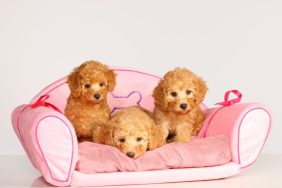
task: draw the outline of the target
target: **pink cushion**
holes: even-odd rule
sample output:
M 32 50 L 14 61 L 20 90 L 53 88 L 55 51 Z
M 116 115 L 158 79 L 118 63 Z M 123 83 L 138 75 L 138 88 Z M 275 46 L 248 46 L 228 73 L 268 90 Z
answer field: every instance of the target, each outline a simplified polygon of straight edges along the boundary
M 226 136 L 220 136 L 194 139 L 191 143 L 187 144 L 173 143 L 165 145 L 157 149 L 147 152 L 142 156 L 136 159 L 131 159 L 117 149 L 111 146 L 92 143 L 90 142 L 84 142 L 79 144 L 79 153 L 80 159 L 75 169 L 84 173 L 110 172 L 123 171 L 138 171 L 155 170 L 175 168 L 200 167 L 204 167 L 220 165 L 227 163 L 231 160 L 229 141 Z

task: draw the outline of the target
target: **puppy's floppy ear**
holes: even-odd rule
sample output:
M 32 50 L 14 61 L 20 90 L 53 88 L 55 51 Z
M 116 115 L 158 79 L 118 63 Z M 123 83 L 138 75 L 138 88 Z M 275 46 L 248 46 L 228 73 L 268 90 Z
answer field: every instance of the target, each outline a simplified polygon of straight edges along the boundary
M 195 81 L 197 97 L 196 101 L 198 105 L 199 104 L 202 103 L 205 97 L 206 93 L 208 89 L 205 82 L 202 78 L 198 77 L 197 77 Z
M 166 94 L 164 86 L 165 85 L 164 80 L 161 80 L 155 88 L 153 92 L 153 95 L 155 106 L 160 108 L 161 109 L 165 111 L 167 110 L 168 104 L 166 98 Z
M 113 91 L 115 87 L 116 83 L 116 75 L 114 71 L 113 70 L 109 70 L 107 74 L 108 78 L 108 82 L 107 87 L 108 87 L 108 91 Z
M 115 124 L 114 126 L 115 122 L 111 120 L 105 125 L 104 129 L 106 130 L 104 131 L 105 133 L 104 139 L 105 137 L 104 143 L 108 145 L 114 146 L 114 136 Z
M 80 96 L 82 91 L 80 90 L 82 89 L 81 86 L 79 74 L 79 68 L 77 68 L 79 67 L 75 68 L 73 72 L 68 76 L 68 82 L 67 80 L 70 89 L 71 91 L 71 95 L 74 97 L 78 97 Z
M 151 128 L 151 130 L 149 132 L 149 137 L 148 150 L 152 150 L 158 147 L 158 143 L 159 144 L 157 139 L 156 136 L 156 129 L 153 127 L 155 126 L 154 124 Z
M 151 126 L 150 125 L 149 134 L 149 138 L 148 149 L 151 150 L 152 150 L 161 146 L 165 144 L 166 142 L 165 138 L 165 134 L 163 130 L 162 130 L 160 126 L 157 125 L 153 122 Z

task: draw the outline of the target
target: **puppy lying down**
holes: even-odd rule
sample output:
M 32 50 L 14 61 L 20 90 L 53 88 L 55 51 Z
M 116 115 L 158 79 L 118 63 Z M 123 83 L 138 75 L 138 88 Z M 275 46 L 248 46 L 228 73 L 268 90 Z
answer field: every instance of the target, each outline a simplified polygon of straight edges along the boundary
M 117 148 L 131 158 L 136 158 L 144 154 L 148 150 L 152 150 L 164 144 L 160 142 L 163 140 L 163 131 L 159 130 L 151 116 L 150 112 L 146 111 L 146 110 L 136 106 L 132 106 L 124 109 L 122 109 L 116 112 L 109 121 L 104 135 L 105 139 L 105 144 L 113 146 Z
M 79 154 L 80 158 L 78 164 L 77 162 L 76 170 L 85 173 L 110 172 L 123 171 L 137 171 L 156 170 L 174 168 L 201 167 L 221 165 L 229 162 L 231 158 L 229 144 L 228 136 L 221 136 L 198 139 L 194 139 L 191 143 L 172 143 L 162 146 L 163 137 L 164 131 L 157 127 L 152 118 L 150 112 L 147 111 L 139 107 L 130 107 L 117 111 L 111 118 L 106 127 L 103 138 L 105 143 L 109 145 L 98 144 L 91 142 L 85 142 L 79 143 Z

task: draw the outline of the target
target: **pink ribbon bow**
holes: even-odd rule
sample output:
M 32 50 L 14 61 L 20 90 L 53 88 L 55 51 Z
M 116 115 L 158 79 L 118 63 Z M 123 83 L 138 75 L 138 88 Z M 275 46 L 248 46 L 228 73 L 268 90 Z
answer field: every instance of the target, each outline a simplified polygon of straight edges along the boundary
M 199 137 L 203 138 L 206 137 L 207 131 L 209 127 L 211 122 L 220 110 L 225 109 L 223 108 L 234 104 L 239 103 L 242 97 L 242 94 L 237 90 L 230 90 L 225 93 L 224 100 L 225 101 L 214 104 L 216 105 L 220 105 L 223 107 L 220 107 L 214 112 L 213 113 L 207 121 L 206 119 L 204 126 L 203 124 L 203 128 L 198 136 Z M 230 92 L 231 93 L 236 94 L 237 98 L 229 99 Z
M 239 103 L 241 101 L 242 95 L 238 90 L 231 90 L 229 91 L 228 91 L 225 93 L 224 100 L 225 101 L 214 104 L 216 105 L 220 105 L 226 107 L 224 106 L 229 106 L 235 104 L 235 103 Z M 230 99 L 229 98 L 230 93 L 231 93 L 232 93 L 236 95 L 237 97 L 238 98 Z
M 49 97 L 49 95 L 42 95 L 36 102 L 31 105 L 31 108 L 36 108 L 40 106 L 50 107 L 55 110 L 59 112 L 60 113 L 62 113 L 58 108 L 50 103 L 46 102 L 45 102 Z

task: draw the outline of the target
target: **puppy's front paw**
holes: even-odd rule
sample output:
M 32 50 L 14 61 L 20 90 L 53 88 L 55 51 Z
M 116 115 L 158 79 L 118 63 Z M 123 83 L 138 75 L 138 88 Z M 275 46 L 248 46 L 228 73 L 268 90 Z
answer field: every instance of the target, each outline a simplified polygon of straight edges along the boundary
M 191 142 L 192 138 L 191 136 L 186 136 L 188 135 L 182 136 L 180 136 L 177 135 L 171 139 L 175 142 L 182 143 L 187 143 Z

